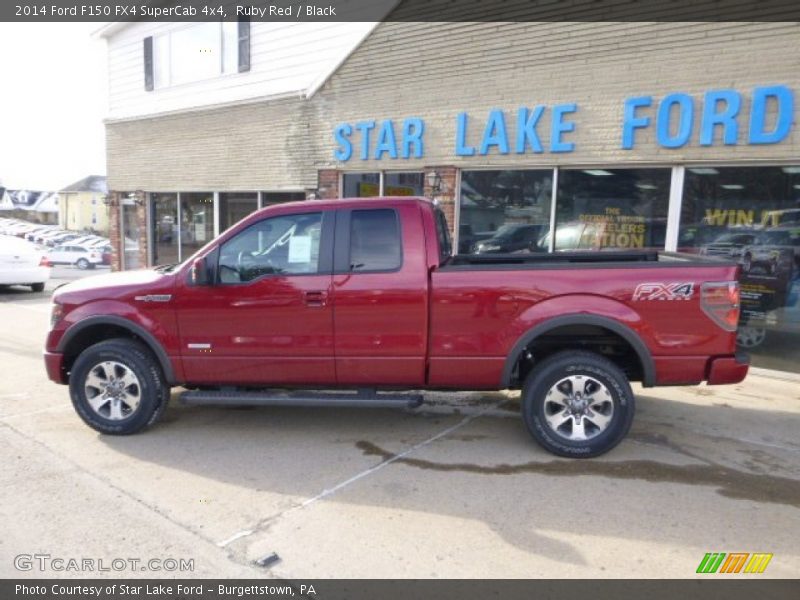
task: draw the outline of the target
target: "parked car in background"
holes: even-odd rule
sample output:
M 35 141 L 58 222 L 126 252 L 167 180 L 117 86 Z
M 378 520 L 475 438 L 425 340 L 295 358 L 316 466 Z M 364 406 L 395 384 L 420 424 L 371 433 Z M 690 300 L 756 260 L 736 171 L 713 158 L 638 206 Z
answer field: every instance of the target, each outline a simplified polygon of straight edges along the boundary
M 57 246 L 48 253 L 48 259 L 51 264 L 64 264 L 77 266 L 80 269 L 94 269 L 98 264 L 102 264 L 102 254 L 99 250 L 77 245 L 67 244 L 68 245 Z
M 742 255 L 742 251 L 744 247 L 754 244 L 757 238 L 757 232 L 752 230 L 743 231 L 727 232 L 722 234 L 709 243 L 705 244 L 700 247 L 699 253 L 705 255 L 738 258 Z
M 786 268 L 790 274 L 793 269 L 800 266 L 800 227 L 794 226 L 782 226 L 769 229 L 758 234 L 752 245 L 744 247 L 741 252 L 742 260 L 742 267 L 745 272 L 750 272 L 756 268 L 765 270 L 768 274 L 773 275 Z
M 536 242 L 547 228 L 545 224 L 531 224 L 511 223 L 502 226 L 490 237 L 478 242 L 474 245 L 473 252 L 477 254 L 526 252 L 537 251 Z
M 31 243 L 12 236 L 0 235 L 0 285 L 21 285 L 30 286 L 33 292 L 42 292 L 50 275 L 50 268 L 43 250 Z
M 35 238 L 43 234 L 52 230 L 52 226 L 33 226 L 23 230 L 21 234 L 20 233 L 16 234 L 20 237 L 24 237 L 28 241 L 35 242 Z
M 79 237 L 75 239 L 70 242 L 74 245 L 79 245 L 85 247 L 91 247 L 97 245 L 104 245 L 110 243 L 108 239 L 97 236 L 92 234 Z
M 110 265 L 112 256 L 112 249 L 110 245 L 105 245 L 100 248 L 101 256 L 103 265 Z
M 46 246 L 53 247 L 64 244 L 67 242 L 71 241 L 79 236 L 79 234 L 67 231 L 68 232 L 62 232 L 47 239 L 45 242 Z

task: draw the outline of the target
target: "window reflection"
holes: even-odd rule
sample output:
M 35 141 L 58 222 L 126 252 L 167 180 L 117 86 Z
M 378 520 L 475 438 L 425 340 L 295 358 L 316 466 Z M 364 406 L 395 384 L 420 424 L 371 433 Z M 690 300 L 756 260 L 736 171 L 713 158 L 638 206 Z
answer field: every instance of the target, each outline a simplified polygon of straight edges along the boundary
M 151 213 L 153 237 L 152 247 L 153 265 L 173 264 L 179 262 L 178 241 L 177 193 L 153 193 L 151 197 Z
M 737 339 L 741 347 L 752 355 L 754 366 L 800 372 L 800 166 L 775 166 L 770 167 L 688 167 L 685 174 L 679 240 L 679 250 L 736 260 L 742 265 L 741 284 L 741 316 Z
M 493 171 L 464 171 L 461 178 L 460 211 L 460 220 L 458 236 L 458 253 L 522 253 L 547 251 L 547 247 L 540 246 L 540 240 L 548 233 L 552 192 L 552 170 L 543 170 Z
M 666 226 L 671 176 L 671 169 L 598 169 L 566 170 L 559 171 L 556 212 L 555 250 L 604 249 L 609 248 L 628 249 L 651 248 L 663 249 L 666 237 Z
M 363 197 L 376 197 L 380 195 L 380 177 L 379 173 L 347 173 L 342 176 L 343 184 L 342 197 L 346 198 Z

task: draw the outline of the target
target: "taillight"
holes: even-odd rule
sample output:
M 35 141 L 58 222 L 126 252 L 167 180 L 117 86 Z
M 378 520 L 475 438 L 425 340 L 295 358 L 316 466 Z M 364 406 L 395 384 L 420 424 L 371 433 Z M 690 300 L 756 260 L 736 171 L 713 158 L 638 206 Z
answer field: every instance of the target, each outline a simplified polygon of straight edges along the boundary
M 51 265 L 46 255 L 42 255 L 39 265 L 41 267 L 50 267 Z
M 735 331 L 738 325 L 740 309 L 740 291 L 738 282 L 734 281 L 726 282 L 711 282 L 703 283 L 701 287 L 701 307 L 708 316 L 724 329 L 728 331 Z

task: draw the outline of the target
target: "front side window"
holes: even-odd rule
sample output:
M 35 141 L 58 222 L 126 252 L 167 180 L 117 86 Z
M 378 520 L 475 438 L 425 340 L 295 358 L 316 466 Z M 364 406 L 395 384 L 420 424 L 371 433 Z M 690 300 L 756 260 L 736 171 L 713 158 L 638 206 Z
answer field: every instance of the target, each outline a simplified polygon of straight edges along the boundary
M 257 222 L 227 241 L 221 246 L 218 267 L 219 279 L 222 284 L 245 283 L 266 275 L 292 275 L 317 273 L 319 268 L 319 253 L 322 224 L 322 213 L 306 213 L 302 214 L 274 217 Z
M 390 209 L 379 209 L 375 210 L 354 210 L 351 215 L 350 240 L 350 270 L 354 272 L 377 271 L 388 271 L 398 269 L 402 263 L 402 255 L 399 225 L 396 212 Z

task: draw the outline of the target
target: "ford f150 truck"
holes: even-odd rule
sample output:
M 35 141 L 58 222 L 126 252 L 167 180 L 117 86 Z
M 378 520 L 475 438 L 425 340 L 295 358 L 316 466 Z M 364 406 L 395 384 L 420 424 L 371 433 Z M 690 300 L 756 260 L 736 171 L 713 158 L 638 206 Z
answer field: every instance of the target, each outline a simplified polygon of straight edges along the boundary
M 717 259 L 646 251 L 452 255 L 446 220 L 440 208 L 421 197 L 292 202 L 259 210 L 222 234 L 181 264 L 91 277 L 60 287 L 53 295 L 52 326 L 46 342 L 45 361 L 50 380 L 68 385 L 75 410 L 88 425 L 105 434 L 132 434 L 154 423 L 164 410 L 173 386 L 183 386 L 182 401 L 203 404 L 264 404 L 388 406 L 418 402 L 421 396 L 398 394 L 403 390 L 521 390 L 522 416 L 533 438 L 559 456 L 592 457 L 611 449 L 627 434 L 635 410 L 630 380 L 651 386 L 737 383 L 748 371 L 747 357 L 734 352 L 739 308 L 738 265 Z

